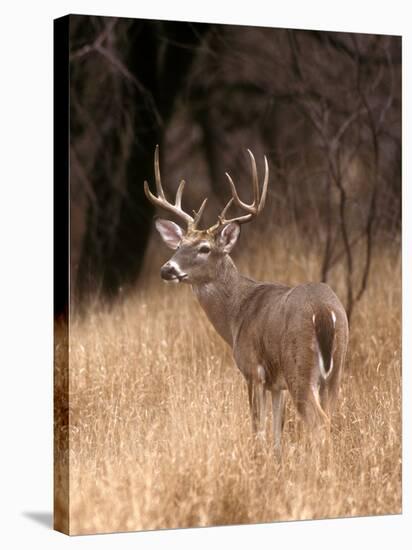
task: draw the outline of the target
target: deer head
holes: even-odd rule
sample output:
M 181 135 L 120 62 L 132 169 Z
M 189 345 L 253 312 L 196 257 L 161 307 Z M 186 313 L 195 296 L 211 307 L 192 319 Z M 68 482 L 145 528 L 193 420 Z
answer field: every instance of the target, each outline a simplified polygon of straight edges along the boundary
M 199 229 L 199 224 L 207 202 L 207 197 L 202 203 L 198 211 L 194 211 L 193 216 L 183 211 L 181 203 L 185 182 L 181 181 L 177 191 L 174 204 L 166 199 L 161 183 L 159 163 L 159 150 L 157 145 L 155 152 L 154 166 L 157 195 L 153 195 L 146 180 L 143 185 L 147 197 L 153 204 L 166 210 L 173 214 L 185 223 L 186 229 L 170 220 L 156 219 L 156 227 L 167 246 L 176 251 L 170 259 L 161 267 L 161 276 L 164 280 L 172 282 L 186 282 L 192 284 L 203 284 L 215 279 L 217 270 L 222 259 L 231 252 L 237 241 L 240 233 L 240 225 L 250 221 L 262 211 L 266 200 L 268 185 L 268 164 L 264 156 L 265 174 L 261 193 L 260 192 L 255 158 L 250 150 L 248 150 L 251 162 L 253 193 L 254 198 L 251 204 L 244 203 L 239 197 L 234 183 L 230 175 L 226 173 L 231 190 L 232 196 L 220 214 L 216 223 L 207 229 Z M 227 219 L 226 214 L 233 203 L 245 213 L 239 216 Z

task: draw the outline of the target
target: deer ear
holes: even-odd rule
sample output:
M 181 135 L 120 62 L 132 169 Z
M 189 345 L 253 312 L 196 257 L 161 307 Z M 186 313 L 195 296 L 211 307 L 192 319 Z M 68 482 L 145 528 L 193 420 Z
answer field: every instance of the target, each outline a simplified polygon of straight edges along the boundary
M 172 249 L 176 249 L 179 245 L 183 237 L 183 231 L 180 226 L 173 222 L 169 220 L 160 219 L 160 218 L 155 220 L 155 225 L 163 240 L 168 247 Z
M 240 224 L 236 222 L 233 222 L 223 227 L 218 237 L 217 242 L 221 250 L 226 253 L 230 253 L 237 241 L 240 234 Z

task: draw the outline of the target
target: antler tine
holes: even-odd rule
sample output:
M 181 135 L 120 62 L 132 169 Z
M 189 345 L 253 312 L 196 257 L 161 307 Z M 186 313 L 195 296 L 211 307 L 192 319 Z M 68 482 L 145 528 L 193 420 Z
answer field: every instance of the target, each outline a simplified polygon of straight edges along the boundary
M 247 209 L 249 205 L 245 205 L 241 200 L 238 195 L 235 185 L 229 173 L 227 171 L 225 174 L 229 182 L 231 189 L 233 202 L 234 201 L 239 207 L 243 208 L 245 206 Z
M 165 195 L 162 187 L 160 173 L 159 152 L 159 145 L 156 145 L 154 162 L 155 178 L 156 188 L 158 196 L 164 199 L 165 199 Z
M 269 175 L 268 162 L 266 156 L 264 156 L 265 171 L 264 180 L 262 188 L 262 193 L 260 193 L 256 162 L 253 154 L 248 148 L 247 150 L 251 160 L 252 174 L 253 196 L 253 202 L 250 204 L 244 203 L 240 198 L 237 192 L 236 187 L 229 173 L 225 174 L 229 182 L 232 194 L 231 200 L 227 203 L 222 212 L 218 217 L 218 222 L 207 231 L 212 232 L 222 225 L 226 225 L 235 221 L 239 223 L 244 223 L 249 221 L 261 212 L 264 206 L 267 196 Z M 226 213 L 232 204 L 233 202 L 240 208 L 247 212 L 246 214 L 229 219 L 225 218 Z
M 198 211 L 194 211 L 194 221 L 192 225 L 192 229 L 196 229 L 198 224 L 199 223 L 202 216 L 208 199 L 206 198 L 205 198 L 202 203 Z
M 176 194 L 175 205 L 177 208 L 181 209 L 181 204 L 182 196 L 185 185 L 185 180 L 181 180 Z
M 164 205 L 162 199 L 154 195 L 150 190 L 148 182 L 145 179 L 144 184 L 144 188 L 145 194 L 148 200 L 154 204 L 161 207 Z
M 260 204 L 260 194 L 257 171 L 256 162 L 253 154 L 248 148 L 247 151 L 249 153 L 251 162 L 252 170 L 253 199 L 252 204 L 248 204 L 243 202 L 239 197 L 234 183 L 229 173 L 226 172 L 226 176 L 228 179 L 230 185 L 233 198 L 236 205 L 251 214 L 257 214 L 259 210 Z
M 223 209 L 221 213 L 218 217 L 220 219 L 225 219 L 226 212 L 228 211 L 234 200 L 233 197 L 228 201 L 228 202 L 224 208 Z
M 222 225 L 227 223 L 225 219 L 226 212 L 228 211 L 233 202 L 233 197 L 231 197 L 231 198 L 225 206 L 218 217 L 218 219 L 217 223 L 210 227 L 207 231 L 208 233 L 212 233 L 218 228 Z
M 254 195 L 253 204 L 255 207 L 259 204 L 260 196 L 260 195 L 257 170 L 256 161 L 254 156 L 250 149 L 246 149 L 249 155 L 251 160 L 252 172 L 253 194 Z
M 159 147 L 156 146 L 154 158 L 155 182 L 156 182 L 157 196 L 151 192 L 147 181 L 144 182 L 144 190 L 147 198 L 154 204 L 170 212 L 185 221 L 189 227 L 193 227 L 194 220 L 192 216 L 182 210 L 181 205 L 182 196 L 185 184 L 184 179 L 180 183 L 176 195 L 175 203 L 170 203 L 166 198 L 161 184 L 159 160 Z
M 264 155 L 265 173 L 264 180 L 262 188 L 262 192 L 259 204 L 258 211 L 260 212 L 263 208 L 265 204 L 266 199 L 268 190 L 269 172 L 268 163 L 266 155 Z

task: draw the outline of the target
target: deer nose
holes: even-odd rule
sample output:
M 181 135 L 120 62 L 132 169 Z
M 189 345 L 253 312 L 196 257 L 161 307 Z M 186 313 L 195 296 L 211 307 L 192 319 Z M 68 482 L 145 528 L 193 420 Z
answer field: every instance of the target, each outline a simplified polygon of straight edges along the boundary
M 179 272 L 174 264 L 168 262 L 162 266 L 161 271 L 161 275 L 162 279 L 166 280 L 170 280 L 177 279 L 179 276 Z

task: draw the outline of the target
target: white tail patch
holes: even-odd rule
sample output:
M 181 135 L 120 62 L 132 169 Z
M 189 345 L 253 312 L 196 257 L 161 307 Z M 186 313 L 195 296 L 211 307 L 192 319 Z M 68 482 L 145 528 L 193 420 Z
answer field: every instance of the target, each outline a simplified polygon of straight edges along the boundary
M 264 369 L 260 364 L 257 369 L 258 379 L 261 384 L 265 383 L 265 371 Z
M 318 363 L 319 369 L 323 378 L 326 380 L 329 374 L 329 373 L 326 372 L 323 357 L 318 344 L 316 337 L 315 336 L 316 344 L 316 349 L 318 356 Z M 312 320 L 314 327 L 316 323 L 316 314 L 314 313 L 312 317 Z
M 333 370 L 333 357 L 331 357 L 330 367 L 328 371 L 325 370 L 325 365 L 323 357 L 321 352 L 319 348 L 319 346 L 317 346 L 318 360 L 318 364 L 321 375 L 324 380 L 327 380 L 331 374 Z
M 331 365 L 331 369 L 327 372 L 326 373 L 324 362 L 321 351 L 320 350 L 318 345 L 317 344 L 318 362 L 319 369 L 324 380 L 326 380 L 330 374 L 330 373 L 332 369 L 332 362 Z
M 326 372 L 324 359 L 316 336 L 315 337 L 315 349 L 317 353 L 318 359 L 318 364 L 319 370 L 323 379 L 326 380 L 329 378 L 333 369 L 333 354 L 331 357 L 330 364 L 328 370 Z M 333 325 L 333 329 L 335 329 L 336 321 L 336 315 L 334 311 L 330 310 L 331 317 Z M 316 330 L 316 315 L 315 312 L 312 316 L 312 321 Z

